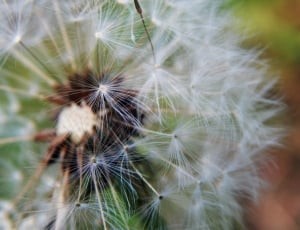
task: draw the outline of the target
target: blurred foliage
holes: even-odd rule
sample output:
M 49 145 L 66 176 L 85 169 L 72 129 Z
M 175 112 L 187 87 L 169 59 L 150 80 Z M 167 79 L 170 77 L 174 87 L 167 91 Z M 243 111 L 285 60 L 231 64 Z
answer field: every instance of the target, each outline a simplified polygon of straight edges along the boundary
M 241 27 L 249 27 L 251 32 L 255 33 L 255 36 L 262 42 L 264 46 L 267 45 L 268 50 L 273 57 L 275 56 L 277 61 L 282 62 L 279 64 L 291 64 L 293 65 L 300 64 L 300 10 L 300 0 L 229 0 L 228 7 L 233 7 L 238 18 L 242 19 Z
M 272 66 L 272 70 L 279 70 L 279 74 L 281 78 L 280 90 L 283 96 L 284 101 L 287 105 L 287 112 L 285 116 L 289 129 L 287 132 L 284 149 L 279 149 L 272 153 L 276 167 L 271 167 L 264 172 L 271 184 L 270 188 L 266 190 L 258 203 L 251 207 L 251 212 L 247 218 L 250 225 L 249 229 L 300 229 L 300 217 L 299 196 L 300 186 L 299 182 L 300 175 L 299 171 L 300 159 L 300 89 L 300 0 L 228 0 L 226 7 L 233 8 L 235 13 L 241 20 L 241 30 L 250 27 L 250 32 L 254 35 L 250 41 L 250 46 L 255 46 L 266 47 L 263 53 L 271 62 Z

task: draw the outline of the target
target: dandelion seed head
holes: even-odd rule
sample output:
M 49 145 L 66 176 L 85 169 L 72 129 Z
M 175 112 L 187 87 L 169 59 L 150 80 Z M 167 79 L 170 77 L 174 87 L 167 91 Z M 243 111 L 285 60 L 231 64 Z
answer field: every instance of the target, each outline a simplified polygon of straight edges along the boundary
M 0 2 L 0 38 L 1 82 L 0 91 L 5 91 L 0 122 L 15 134 L 29 135 L 31 140 L 34 130 L 42 130 L 34 136 L 34 140 L 48 142 L 48 147 L 44 156 L 32 143 L 25 149 L 33 159 L 35 151 L 43 161 L 33 178 L 40 178 L 44 186 L 36 187 L 29 183 L 30 187 L 19 199 L 20 207 L 15 213 L 20 215 L 19 227 L 30 228 L 43 225 L 48 229 L 114 229 L 159 228 L 194 229 L 196 225 L 204 229 L 231 229 L 233 221 L 242 222 L 241 211 L 240 197 L 245 196 L 251 199 L 258 197 L 261 180 L 258 173 L 261 152 L 278 142 L 280 130 L 267 123 L 280 112 L 282 106 L 279 100 L 267 96 L 275 85 L 264 77 L 268 74 L 266 64 L 258 60 L 260 54 L 255 50 L 245 50 L 240 47 L 241 37 L 232 33 L 232 16 L 220 10 L 221 1 L 195 0 L 167 0 L 139 1 L 143 14 L 141 19 L 133 0 L 105 0 L 25 1 L 17 0 Z M 22 170 L 14 166 L 10 176 L 18 182 Z M 44 102 L 28 106 L 28 98 Z M 213 212 L 217 218 L 210 218 Z M 11 142 L 10 137 L 3 142 Z M 138 227 L 132 225 L 136 220 Z M 28 211 L 28 216 L 21 215 Z M 15 65 L 12 71 L 11 62 Z

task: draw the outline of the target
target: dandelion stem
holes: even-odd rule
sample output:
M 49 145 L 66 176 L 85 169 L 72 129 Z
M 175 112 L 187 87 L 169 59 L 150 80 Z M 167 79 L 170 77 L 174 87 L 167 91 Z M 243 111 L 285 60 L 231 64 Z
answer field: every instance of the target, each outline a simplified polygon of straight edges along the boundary
M 12 137 L 4 138 L 0 139 L 0 145 L 15 143 L 20 142 L 24 142 L 31 141 L 35 138 L 34 137 L 33 135 L 30 135 L 26 136 Z
M 159 159 L 165 162 L 174 168 L 180 171 L 184 174 L 197 182 L 200 181 L 192 175 L 186 171 L 182 169 L 182 168 L 170 161 L 162 157 L 158 156 Z
M 50 27 L 49 29 L 49 25 L 41 13 L 42 12 L 37 11 L 37 15 L 39 16 L 39 20 L 41 20 L 43 26 L 47 32 L 47 33 L 49 36 L 52 44 L 54 45 L 55 49 L 59 54 L 62 53 L 62 52 L 57 43 L 55 40 L 53 33 L 52 34 Z
M 110 180 L 109 182 L 110 188 L 112 192 L 113 198 L 115 202 L 115 206 L 116 205 L 118 210 L 120 210 L 119 213 L 120 214 L 123 221 L 126 225 L 126 229 L 129 230 L 129 227 L 123 212 L 122 211 L 122 210 L 117 198 L 117 193 L 112 183 L 111 182 Z
M 139 127 L 137 129 L 144 132 L 158 135 L 162 137 L 163 136 L 172 138 L 173 136 L 173 134 L 165 133 L 151 130 Z
M 65 203 L 65 198 L 68 197 L 68 189 L 69 173 L 70 175 L 68 168 L 64 173 L 63 177 L 62 188 L 59 194 L 57 211 L 55 225 L 55 230 L 59 230 L 64 229 L 64 228 L 63 224 L 65 223 L 65 219 L 68 214 L 65 214 L 69 211 L 64 207 Z
M 146 26 L 146 24 L 144 18 L 142 9 L 138 1 L 139 0 L 134 0 L 135 7 L 137 11 L 141 18 L 143 25 L 144 28 L 147 36 L 148 41 L 149 39 L 150 44 L 153 57 L 154 63 L 155 65 L 156 63 L 156 58 L 153 44 L 148 30 Z
M 81 150 L 81 148 L 77 153 L 77 158 L 79 170 L 79 188 L 77 202 L 80 203 L 80 198 L 82 193 L 81 189 L 82 191 L 82 179 L 83 181 L 82 174 L 83 158 L 83 154 Z
M 36 65 L 22 54 L 16 50 L 14 49 L 13 48 L 12 53 L 16 59 L 17 58 L 20 61 L 30 69 L 34 72 L 41 78 L 47 82 L 50 86 L 54 86 L 56 83 L 56 81 L 51 78 L 37 67 Z
M 160 195 L 158 192 L 151 184 L 140 172 L 134 165 L 130 160 L 130 164 L 131 166 L 142 180 L 143 180 L 150 189 L 159 197 Z
M 156 131 L 144 128 L 138 126 L 132 125 L 126 122 L 121 121 L 113 118 L 112 120 L 115 122 L 116 122 L 128 127 L 137 129 L 138 130 L 144 132 L 158 135 L 172 138 L 173 136 L 173 134 L 170 134 Z
M 39 65 L 43 67 L 46 71 L 47 72 L 50 74 L 51 72 L 47 66 L 41 61 L 39 57 L 34 54 L 21 40 L 19 43 L 22 48 L 36 61 Z
M 104 211 L 102 205 L 102 201 L 100 195 L 99 188 L 98 190 L 98 185 L 96 179 L 95 170 L 92 170 L 92 177 L 96 192 L 97 199 L 98 201 L 100 210 L 102 222 L 103 222 L 103 226 L 104 230 L 108 230 L 107 225 L 106 227 L 106 222 L 104 214 Z
M 69 55 L 72 57 L 74 56 L 73 53 L 71 45 L 69 38 L 67 34 L 66 28 L 60 13 L 59 4 L 57 1 L 58 0 L 54 0 L 53 2 L 56 14 L 56 16 L 62 37 L 67 50 Z M 69 58 L 71 63 L 71 66 L 73 70 L 76 70 L 76 65 L 73 59 L 71 58 Z
M 20 89 L 15 88 L 4 85 L 0 85 L 0 90 L 1 90 L 9 92 L 15 93 L 26 96 L 32 97 L 43 100 L 45 99 L 45 97 L 39 94 L 31 94 L 26 91 L 24 91 Z
M 131 166 L 142 180 L 143 180 L 150 189 L 159 197 L 160 195 L 158 192 L 151 184 L 141 173 L 134 165 L 132 162 L 132 161 L 129 160 L 129 163 Z M 116 134 L 112 129 L 110 129 L 115 137 L 123 147 L 124 151 L 124 153 L 127 155 L 127 159 L 129 159 L 129 157 L 127 153 L 127 146 L 125 146 Z
M 17 205 L 24 196 L 30 189 L 35 187 L 35 185 L 38 181 L 47 166 L 48 165 L 43 162 L 38 166 L 34 174 L 27 183 L 18 194 L 16 198 L 14 199 L 13 204 L 15 206 Z

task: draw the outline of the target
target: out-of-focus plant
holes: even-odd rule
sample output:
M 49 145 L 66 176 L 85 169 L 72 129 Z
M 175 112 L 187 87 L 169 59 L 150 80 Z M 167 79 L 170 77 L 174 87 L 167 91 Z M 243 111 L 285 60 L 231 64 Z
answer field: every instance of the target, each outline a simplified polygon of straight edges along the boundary
M 280 101 L 269 96 L 274 83 L 267 78 L 267 67 L 255 50 L 245 50 L 239 46 L 243 39 L 230 30 L 236 21 L 228 11 L 220 11 L 223 1 L 193 0 L 189 1 L 169 0 L 139 1 L 103 0 L 27 1 L 16 0 L 0 2 L 1 108 L 0 154 L 1 160 L 1 213 L 1 227 L 7 229 L 169 229 L 232 229 L 236 226 L 242 226 L 242 207 L 239 199 L 257 199 L 262 182 L 257 171 L 264 158 L 261 152 L 278 142 L 281 129 L 268 122 L 282 109 Z
M 300 48 L 300 33 L 299 29 L 300 23 L 299 15 L 300 11 L 300 2 L 296 0 L 266 0 L 262 1 L 254 0 L 240 1 L 234 0 L 230 0 L 228 6 L 234 6 L 236 15 L 244 21 L 240 24 L 244 27 L 246 24 L 249 30 L 255 33 L 256 37 L 260 39 L 260 43 L 264 43 L 267 46 L 269 53 L 276 57 L 276 64 L 280 63 L 280 65 L 285 64 L 299 64 L 300 60 L 300 56 L 299 52 Z

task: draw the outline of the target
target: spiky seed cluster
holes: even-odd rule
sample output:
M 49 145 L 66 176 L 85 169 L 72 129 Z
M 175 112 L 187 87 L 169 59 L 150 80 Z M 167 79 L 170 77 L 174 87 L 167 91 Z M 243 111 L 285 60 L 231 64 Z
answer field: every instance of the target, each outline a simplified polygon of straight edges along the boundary
M 233 34 L 230 28 L 234 22 L 230 14 L 220 11 L 222 1 L 196 0 L 187 1 L 181 0 L 125 1 L 117 0 L 5 1 L 0 2 L 0 67 L 1 124 L 0 136 L 1 152 L 0 173 L 9 177 L 0 187 L 1 203 L 0 228 L 12 229 L 135 229 L 231 229 L 242 224 L 242 206 L 239 198 L 256 199 L 262 182 L 258 174 L 262 151 L 278 142 L 280 129 L 270 125 L 270 121 L 282 108 L 280 102 L 267 96 L 275 83 L 266 79 L 267 72 L 265 64 L 257 58 L 258 52 L 240 49 L 241 38 Z M 32 168 L 33 162 L 40 159 L 35 172 L 28 173 L 28 165 Z M 48 142 L 47 150 L 40 148 L 35 142 Z M 147 33 L 140 16 L 144 16 Z
M 110 129 L 118 133 L 120 140 L 125 140 L 138 131 L 135 129 L 142 125 L 142 120 L 144 116 L 144 112 L 142 108 L 140 108 L 137 99 L 137 91 L 128 89 L 123 86 L 123 78 L 121 75 L 112 77 L 108 75 L 109 73 L 98 76 L 90 71 L 88 71 L 84 74 L 76 74 L 70 77 L 68 83 L 64 85 L 59 85 L 54 88 L 57 94 L 47 99 L 62 106 L 71 105 L 71 109 L 64 108 L 59 114 L 57 130 L 69 129 L 72 131 L 74 127 L 76 130 L 76 124 L 70 124 L 70 127 L 67 122 L 75 122 L 77 118 L 83 120 L 77 120 L 79 122 L 82 124 L 82 131 L 79 127 L 78 129 L 79 134 L 73 133 L 78 136 L 83 137 L 84 131 L 91 134 L 91 130 L 94 128 L 102 129 L 103 132 Z M 75 118 L 66 121 L 73 111 Z M 90 120 L 85 122 L 84 119 Z
M 136 154 L 134 150 L 128 146 L 134 144 L 132 137 L 138 135 L 138 131 L 142 124 L 142 119 L 144 116 L 144 112 L 136 102 L 137 91 L 126 89 L 122 84 L 123 80 L 123 76 L 115 76 L 111 78 L 106 74 L 97 75 L 87 70 L 84 74 L 75 74 L 71 76 L 66 84 L 58 85 L 54 87 L 56 94 L 48 98 L 48 100 L 61 106 L 57 115 L 56 135 L 51 140 L 44 164 L 48 166 L 59 159 L 61 162 L 61 169 L 66 181 L 64 191 L 62 195 L 64 202 L 76 202 L 75 207 L 80 208 L 83 202 L 89 200 L 98 193 L 104 193 L 107 187 L 120 185 L 122 187 L 121 191 L 127 191 L 129 197 L 136 193 L 137 182 L 142 183 L 134 169 L 133 162 L 142 157 Z M 57 213 L 47 225 L 47 228 L 53 228 L 62 227 L 58 220 Z M 37 134 L 36 140 L 41 140 L 41 135 Z

